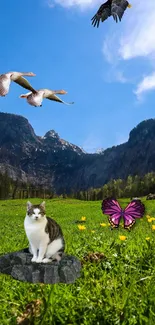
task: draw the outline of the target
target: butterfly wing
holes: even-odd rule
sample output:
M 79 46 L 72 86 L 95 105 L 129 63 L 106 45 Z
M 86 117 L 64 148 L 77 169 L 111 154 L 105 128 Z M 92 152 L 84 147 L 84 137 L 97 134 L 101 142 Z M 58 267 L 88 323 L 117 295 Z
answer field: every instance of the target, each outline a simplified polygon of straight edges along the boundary
M 145 207 L 143 203 L 139 200 L 132 200 L 127 206 L 123 212 L 124 226 L 125 229 L 129 229 L 134 225 L 136 221 L 136 220 L 134 219 L 143 217 L 145 211 Z
M 101 209 L 102 209 L 103 214 L 109 215 L 109 221 L 112 227 L 114 228 L 118 228 L 122 214 L 122 210 L 118 202 L 114 199 L 107 199 L 103 200 Z

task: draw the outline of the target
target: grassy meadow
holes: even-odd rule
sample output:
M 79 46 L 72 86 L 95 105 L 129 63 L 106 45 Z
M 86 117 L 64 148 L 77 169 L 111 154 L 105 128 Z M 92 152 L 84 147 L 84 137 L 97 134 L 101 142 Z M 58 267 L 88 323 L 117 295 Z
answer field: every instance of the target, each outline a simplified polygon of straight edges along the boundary
M 141 220 L 137 220 L 136 224 L 130 232 L 122 228 L 111 230 L 108 222 L 108 218 L 102 214 L 101 207 L 101 201 L 92 202 L 64 199 L 60 199 L 46 200 L 46 209 L 47 215 L 52 217 L 61 225 L 64 235 L 66 243 L 66 252 L 76 256 L 81 260 L 86 254 L 94 252 L 104 252 L 105 258 L 99 262 L 86 261 L 83 265 L 80 278 L 73 284 L 60 284 L 50 285 L 25 283 L 15 280 L 9 276 L 0 274 L 0 325 L 12 325 L 16 324 L 29 325 L 57 325 L 62 324 L 69 325 L 73 324 L 86 325 L 148 325 L 155 325 L 155 244 L 154 246 L 155 232 L 155 201 L 146 201 L 145 198 L 141 200 L 145 203 L 146 209 L 145 215 Z M 28 243 L 24 230 L 23 223 L 25 216 L 26 200 L 0 201 L 0 255 L 27 247 Z M 85 223 L 80 223 L 86 227 L 80 230 L 76 221 L 83 217 L 87 217 Z M 120 199 L 120 203 L 124 208 L 130 200 L 128 199 Z M 31 199 L 33 203 L 42 202 L 38 199 Z

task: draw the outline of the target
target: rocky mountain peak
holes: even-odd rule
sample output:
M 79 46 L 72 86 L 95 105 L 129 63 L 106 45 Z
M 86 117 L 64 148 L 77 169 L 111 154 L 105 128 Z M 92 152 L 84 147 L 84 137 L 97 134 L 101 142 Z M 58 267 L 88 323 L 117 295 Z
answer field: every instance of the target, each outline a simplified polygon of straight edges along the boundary
M 52 138 L 57 139 L 59 140 L 60 138 L 58 134 L 58 133 L 55 132 L 55 130 L 51 130 L 47 132 L 43 138 L 45 139 L 46 138 L 50 139 L 50 138 L 54 139 Z

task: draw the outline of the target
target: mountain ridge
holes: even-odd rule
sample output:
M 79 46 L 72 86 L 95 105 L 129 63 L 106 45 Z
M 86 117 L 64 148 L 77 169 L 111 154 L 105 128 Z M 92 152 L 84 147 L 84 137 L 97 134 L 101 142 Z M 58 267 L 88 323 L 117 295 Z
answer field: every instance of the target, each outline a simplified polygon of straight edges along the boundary
M 65 140 L 60 138 L 59 134 L 53 130 L 46 132 L 44 136 L 40 136 L 36 135 L 33 128 L 25 117 L 16 114 L 0 113 L 0 170 L 3 174 L 6 168 L 10 176 L 14 179 L 20 178 L 23 181 L 38 185 L 42 185 L 46 188 L 52 188 L 58 193 L 64 192 L 68 193 L 73 190 L 84 190 L 93 187 L 101 187 L 111 179 L 125 178 L 129 175 L 142 175 L 155 170 L 155 119 L 151 119 L 143 121 L 130 131 L 128 141 L 122 144 L 105 149 L 103 152 L 90 154 L 85 152 L 77 146 Z

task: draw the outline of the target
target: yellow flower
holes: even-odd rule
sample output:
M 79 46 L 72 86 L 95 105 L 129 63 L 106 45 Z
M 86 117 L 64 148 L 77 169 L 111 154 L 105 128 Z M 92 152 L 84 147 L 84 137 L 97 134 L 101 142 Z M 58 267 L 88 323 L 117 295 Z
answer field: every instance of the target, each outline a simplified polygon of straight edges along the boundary
M 123 241 L 126 240 L 127 237 L 125 236 L 119 236 L 119 239 Z
M 150 215 L 147 215 L 146 217 L 147 219 L 151 218 Z
M 83 225 L 78 225 L 79 230 L 85 230 L 87 228 Z
M 148 237 L 144 238 L 148 241 L 150 240 L 150 237 Z
M 95 233 L 95 231 L 93 230 L 90 231 L 93 233 Z
M 155 225 L 152 225 L 152 230 L 155 230 Z
M 85 215 L 84 217 L 83 215 L 81 218 L 81 221 L 85 221 L 86 219 Z
M 153 222 L 155 219 L 155 217 L 150 218 L 152 219 Z
M 100 226 L 104 227 L 108 225 L 105 223 L 100 223 Z
M 148 221 L 150 224 L 152 222 L 152 218 L 149 218 Z

